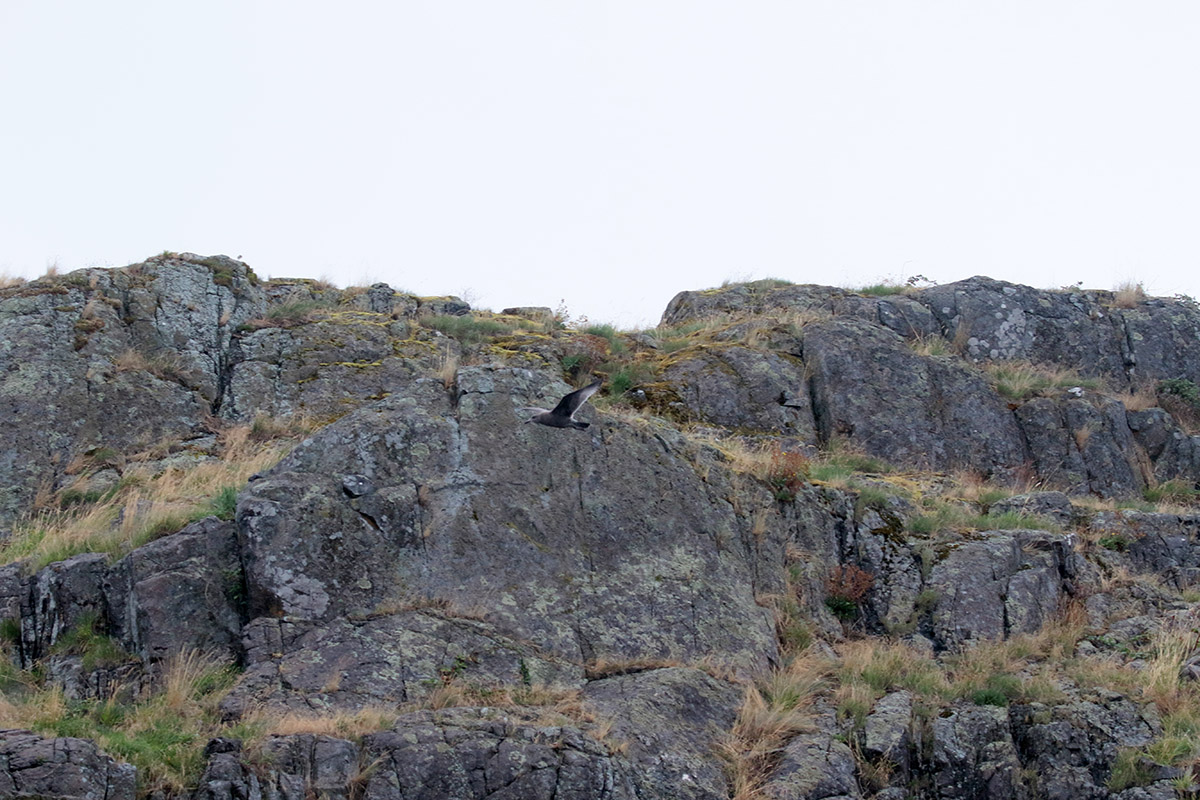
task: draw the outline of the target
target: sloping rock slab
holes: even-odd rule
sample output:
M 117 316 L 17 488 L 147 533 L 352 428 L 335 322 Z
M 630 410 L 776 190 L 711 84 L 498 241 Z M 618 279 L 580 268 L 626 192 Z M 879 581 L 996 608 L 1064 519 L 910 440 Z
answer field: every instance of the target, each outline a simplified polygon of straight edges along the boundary
M 537 400 L 545 379 L 523 370 L 472 367 L 460 370 L 457 397 L 450 397 L 440 382 L 425 380 L 321 430 L 241 495 L 238 522 L 251 617 L 280 617 L 290 624 L 323 623 L 349 615 L 368 618 L 390 608 L 439 603 L 474 609 L 499 634 L 569 663 L 628 658 L 695 659 L 716 652 L 746 670 L 764 668 L 777 650 L 770 613 L 755 602 L 753 556 L 740 547 L 720 546 L 748 535 L 747 522 L 723 499 L 727 490 L 716 471 L 705 483 L 689 458 L 694 455 L 681 437 L 616 422 L 587 407 L 579 413 L 594 424 L 587 433 L 520 424 L 516 409 Z M 562 389 L 552 383 L 544 393 L 552 397 Z M 304 642 L 281 640 L 285 651 Z

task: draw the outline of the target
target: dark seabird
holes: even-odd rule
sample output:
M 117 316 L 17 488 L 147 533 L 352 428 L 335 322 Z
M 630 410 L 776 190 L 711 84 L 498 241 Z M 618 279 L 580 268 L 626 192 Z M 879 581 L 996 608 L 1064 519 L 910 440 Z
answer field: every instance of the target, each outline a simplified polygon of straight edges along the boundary
M 552 411 L 532 406 L 521 410 L 537 412 L 525 422 L 532 422 L 556 428 L 570 428 L 582 430 L 589 427 L 589 423 L 574 420 L 573 416 L 577 411 L 602 385 L 602 380 L 597 380 L 587 386 L 565 395 Z

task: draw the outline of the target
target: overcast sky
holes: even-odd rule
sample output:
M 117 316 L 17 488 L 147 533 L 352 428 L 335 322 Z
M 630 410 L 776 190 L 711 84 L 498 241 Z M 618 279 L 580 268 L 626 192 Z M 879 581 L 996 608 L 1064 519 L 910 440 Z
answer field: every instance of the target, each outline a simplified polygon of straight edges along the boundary
M 1031 2 L 923 2 L 630 0 L 346 3 L 246 0 L 193 3 L 0 0 L 0 272 L 28 277 L 87 266 L 121 266 L 166 250 L 239 256 L 263 276 L 324 277 L 341 286 L 380 281 L 421 294 L 463 294 L 478 306 L 546 305 L 626 327 L 653 325 L 674 293 L 757 276 L 851 287 L 920 274 L 942 283 L 980 274 L 1046 288 L 1076 283 L 1100 289 L 1139 279 L 1153 294 L 1200 293 L 1200 2 Z

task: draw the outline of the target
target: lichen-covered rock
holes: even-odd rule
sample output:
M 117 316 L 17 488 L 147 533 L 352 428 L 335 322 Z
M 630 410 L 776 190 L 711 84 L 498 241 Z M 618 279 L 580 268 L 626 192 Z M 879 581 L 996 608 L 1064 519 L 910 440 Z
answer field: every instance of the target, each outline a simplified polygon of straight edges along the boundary
M 1068 493 L 1083 494 L 1092 493 L 1107 497 L 1141 490 L 1145 484 L 1140 470 L 1123 406 L 1114 400 L 1063 399 L 1037 398 L 1024 403 L 1014 412 L 1028 444 L 1034 467 L 1038 475 L 1052 484 L 1067 487 Z
M 814 417 L 821 442 L 843 439 L 883 459 L 935 468 L 974 468 L 986 474 L 1009 475 L 1026 460 L 1023 438 L 1010 412 L 980 376 L 948 360 L 918 356 L 893 332 L 859 320 L 838 319 L 805 327 L 804 361 L 811 373 Z
M 74 738 L 43 738 L 27 730 L 0 730 L 0 798 L 45 798 L 49 800 L 135 800 L 136 770 L 132 765 L 118 763 L 102 752 L 89 740 Z
M 390 731 L 371 735 L 363 741 L 368 762 L 376 766 L 367 773 L 362 800 L 473 800 L 486 797 L 507 800 L 625 800 L 677 797 L 686 795 L 638 793 L 627 764 L 601 744 L 572 726 L 542 726 L 492 709 L 455 709 L 443 712 L 419 712 L 401 717 Z
M 781 352 L 764 351 L 740 345 L 730 345 L 685 352 L 672 361 L 660 378 L 674 393 L 691 419 L 749 432 L 766 432 L 811 444 L 816 443 L 809 387 L 803 364 L 797 357 Z
M 234 662 L 240 650 L 241 628 L 240 619 L 244 590 L 235 529 L 231 523 L 208 517 L 174 534 L 139 547 L 106 571 L 103 581 L 109 633 L 149 665 L 188 650 L 199 650 Z
M 184 440 L 201 430 L 221 393 L 227 349 L 235 327 L 264 312 L 266 300 L 255 286 L 245 265 L 222 257 L 207 259 L 187 255 L 157 258 L 122 270 L 89 269 L 0 291 L 0 404 L 5 407 L 6 423 L 0 431 L 0 522 L 23 512 L 41 486 L 55 486 L 72 459 L 98 447 L 122 452 L 146 447 L 165 438 Z
M 1026 785 L 1017 751 L 1010 728 L 1007 709 L 994 706 L 977 706 L 960 704 L 941 713 L 932 723 L 932 773 L 937 797 L 941 800 L 1018 800 L 1035 796 Z
M 852 749 L 828 732 L 800 733 L 792 738 L 784 748 L 778 764 L 768 777 L 764 787 L 765 796 L 778 800 L 860 800 L 864 797 L 858 785 L 856 761 Z
M 869 759 L 884 759 L 897 768 L 901 776 L 907 776 L 910 765 L 910 748 L 912 744 L 913 706 L 914 699 L 911 692 L 903 690 L 889 693 L 877 701 L 866 721 L 863 743 L 863 752 Z
M 247 421 L 258 415 L 279 416 L 297 414 L 319 419 L 334 418 L 393 391 L 397 386 L 411 382 L 424 362 L 436 356 L 436 349 L 427 343 L 397 344 L 408 337 L 408 324 L 387 314 L 367 311 L 331 310 L 313 322 L 287 327 L 268 327 L 245 334 L 234 340 L 220 414 L 228 419 Z
M 536 375 L 518 370 L 469 368 L 460 371 L 456 404 L 439 382 L 425 381 L 323 429 L 242 494 L 237 517 L 252 617 L 284 614 L 291 622 L 325 623 L 345 614 L 376 615 L 395 608 L 435 602 L 472 609 L 498 633 L 572 663 L 628 658 L 698 659 L 713 652 L 742 669 L 757 669 L 774 657 L 776 647 L 770 614 L 755 602 L 751 561 L 739 545 L 748 522 L 713 496 L 721 484 L 699 479 L 684 441 L 595 417 L 588 433 L 519 425 L 515 409 L 532 403 L 540 383 Z M 377 490 L 357 497 L 347 496 L 342 483 L 345 475 L 364 476 Z
M 1070 800 L 1083 797 L 1107 797 L 1106 783 L 1111 773 L 1113 761 L 1122 749 L 1144 747 L 1160 732 L 1160 725 L 1150 709 L 1144 709 L 1125 697 L 1114 692 L 1096 690 L 1065 703 L 1050 705 L 1036 703 L 1014 706 L 1011 712 L 1015 740 L 1025 766 L 1037 773 L 1037 796 L 1051 800 Z
M 705 800 L 729 797 L 729 787 L 717 753 L 718 746 L 733 725 L 743 694 L 739 687 L 717 680 L 698 670 L 682 668 L 666 668 L 618 676 L 590 682 L 584 690 L 585 701 L 612 724 L 610 736 L 629 745 L 625 754 L 634 768 L 632 775 L 640 796 Z
M 1155 573 L 1182 590 L 1200 581 L 1200 514 L 1172 514 L 1143 512 L 1127 509 L 1125 510 L 1099 512 L 1092 517 L 1090 524 L 1098 539 L 1113 549 L 1124 552 L 1129 565 L 1137 571 Z
M 950 647 L 984 639 L 1001 639 L 1013 634 L 1035 632 L 1056 611 L 1067 590 L 1069 579 L 1074 569 L 1074 558 L 1064 536 L 1038 531 L 991 531 L 949 546 L 945 555 L 932 568 L 927 585 L 938 595 L 932 614 L 932 627 L 936 642 L 942 647 Z

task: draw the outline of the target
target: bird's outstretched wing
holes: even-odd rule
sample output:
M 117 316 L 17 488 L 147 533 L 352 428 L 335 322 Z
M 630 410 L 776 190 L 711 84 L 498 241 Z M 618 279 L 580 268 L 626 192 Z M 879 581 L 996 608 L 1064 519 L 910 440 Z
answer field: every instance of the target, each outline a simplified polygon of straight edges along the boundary
M 602 380 L 597 380 L 587 386 L 570 393 L 563 397 L 551 413 L 556 416 L 569 418 L 602 386 Z

